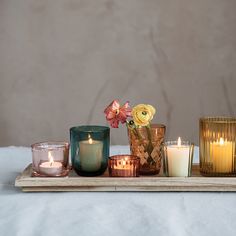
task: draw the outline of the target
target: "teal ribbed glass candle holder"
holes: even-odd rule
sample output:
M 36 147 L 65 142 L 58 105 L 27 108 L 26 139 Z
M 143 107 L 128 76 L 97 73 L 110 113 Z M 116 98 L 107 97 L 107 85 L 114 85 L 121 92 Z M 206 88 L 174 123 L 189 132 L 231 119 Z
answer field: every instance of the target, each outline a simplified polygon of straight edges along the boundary
M 78 175 L 85 176 L 95 176 L 100 175 L 104 173 L 107 167 L 108 163 L 110 143 L 110 128 L 105 126 L 99 126 L 90 125 L 86 126 L 71 127 L 70 131 L 71 151 L 72 166 Z

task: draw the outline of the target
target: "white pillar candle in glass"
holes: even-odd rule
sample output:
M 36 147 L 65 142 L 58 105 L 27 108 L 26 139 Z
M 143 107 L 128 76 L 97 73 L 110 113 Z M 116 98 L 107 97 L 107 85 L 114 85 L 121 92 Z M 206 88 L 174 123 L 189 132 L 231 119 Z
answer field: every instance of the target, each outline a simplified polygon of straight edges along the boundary
M 181 139 L 179 136 L 177 143 L 175 142 L 167 142 L 166 145 L 166 157 L 165 157 L 167 164 L 168 172 L 168 176 L 173 177 L 186 177 L 190 175 L 190 171 L 192 159 L 192 153 L 191 155 L 192 150 L 192 146 L 191 144 L 190 146 L 188 142 L 181 143 Z
M 103 143 L 102 141 L 94 140 L 89 136 L 88 140 L 80 141 L 79 144 L 79 152 L 81 169 L 84 171 L 91 172 L 98 171 L 100 168 L 102 163 L 103 151 Z

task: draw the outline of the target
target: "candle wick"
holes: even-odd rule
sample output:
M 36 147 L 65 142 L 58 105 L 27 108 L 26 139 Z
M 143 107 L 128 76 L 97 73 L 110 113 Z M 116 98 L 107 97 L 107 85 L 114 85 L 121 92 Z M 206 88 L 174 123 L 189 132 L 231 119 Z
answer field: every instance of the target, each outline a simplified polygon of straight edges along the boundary
M 52 166 L 52 162 L 50 162 L 50 166 Z

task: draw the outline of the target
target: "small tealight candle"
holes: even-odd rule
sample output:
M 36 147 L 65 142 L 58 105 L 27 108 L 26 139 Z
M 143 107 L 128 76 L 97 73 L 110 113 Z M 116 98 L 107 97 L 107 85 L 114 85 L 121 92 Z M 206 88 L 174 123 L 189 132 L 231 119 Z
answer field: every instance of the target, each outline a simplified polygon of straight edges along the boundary
M 61 174 L 62 170 L 62 163 L 60 162 L 54 162 L 51 152 L 49 150 L 48 155 L 48 157 L 49 161 L 47 162 L 42 162 L 39 166 L 40 173 L 50 176 L 56 176 Z
M 189 142 L 182 142 L 180 137 L 179 137 L 177 142 L 175 141 L 166 142 L 164 146 L 165 146 L 164 159 L 164 171 L 167 176 L 172 177 L 187 177 L 191 175 L 191 171 L 193 154 L 193 149 L 194 145 Z
M 38 177 L 57 177 L 64 176 L 68 175 L 69 171 L 69 144 L 66 142 L 44 142 L 40 143 L 37 143 L 32 145 L 32 166 L 33 172 L 32 170 L 32 175 Z
M 112 177 L 135 177 L 139 176 L 140 160 L 140 158 L 136 156 L 130 155 L 117 155 L 109 157 L 108 165 L 109 169 L 109 175 Z

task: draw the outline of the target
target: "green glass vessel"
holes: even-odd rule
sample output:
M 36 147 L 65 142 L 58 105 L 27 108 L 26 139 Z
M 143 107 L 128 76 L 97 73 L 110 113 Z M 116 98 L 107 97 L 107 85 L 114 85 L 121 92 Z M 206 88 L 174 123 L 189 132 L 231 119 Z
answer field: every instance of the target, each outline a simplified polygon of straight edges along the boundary
M 110 128 L 105 126 L 86 125 L 88 126 L 84 126 L 72 127 L 70 130 L 71 154 L 72 167 L 78 175 L 85 176 L 96 176 L 100 175 L 104 173 L 107 167 L 108 163 L 110 143 Z

